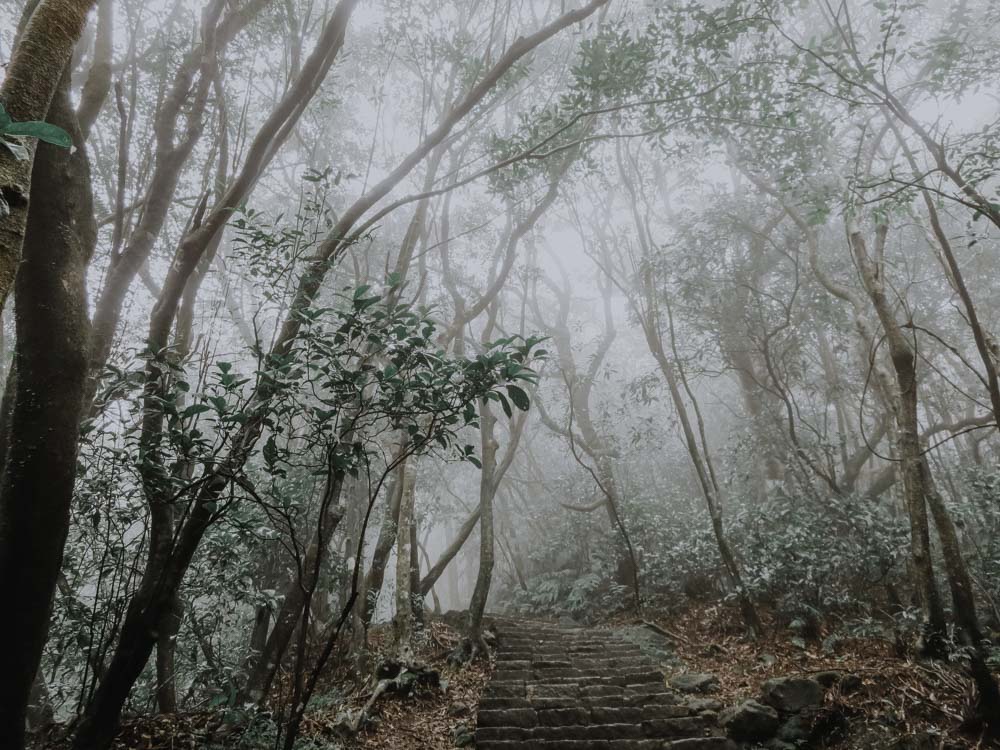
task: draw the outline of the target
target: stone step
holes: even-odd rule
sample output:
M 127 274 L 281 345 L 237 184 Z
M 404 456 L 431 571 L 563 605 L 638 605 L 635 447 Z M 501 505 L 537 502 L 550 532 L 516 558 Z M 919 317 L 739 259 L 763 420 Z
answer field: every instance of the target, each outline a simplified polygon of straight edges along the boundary
M 708 721 L 682 703 L 677 692 L 668 688 L 664 674 L 637 646 L 613 632 L 507 620 L 494 620 L 498 644 L 496 673 L 485 688 L 479 707 L 476 747 L 480 750 L 704 750 L 731 750 L 717 738 L 706 737 Z
M 549 656 L 527 655 L 518 655 L 514 659 L 501 653 L 497 659 L 497 670 L 510 670 L 536 668 L 564 668 L 591 669 L 654 668 L 654 663 L 648 657 L 636 655 L 602 657 L 592 656 L 582 657 L 575 657 L 571 655 L 561 655 L 561 659 Z
M 685 738 L 678 740 L 646 739 L 626 739 L 604 740 L 593 739 L 577 740 L 568 739 L 560 740 L 485 740 L 476 742 L 477 750 L 737 750 L 737 746 L 729 740 L 719 737 L 704 737 L 702 738 Z

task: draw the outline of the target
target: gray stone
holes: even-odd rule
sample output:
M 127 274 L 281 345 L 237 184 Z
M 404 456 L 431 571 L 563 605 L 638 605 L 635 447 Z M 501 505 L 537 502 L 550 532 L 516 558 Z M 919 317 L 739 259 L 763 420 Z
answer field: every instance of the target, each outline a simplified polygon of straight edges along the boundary
M 454 746 L 460 748 L 473 746 L 475 743 L 475 735 L 474 731 L 466 722 L 461 722 L 452 729 L 452 737 Z
M 796 712 L 810 706 L 819 705 L 823 699 L 823 688 L 816 680 L 800 677 L 781 677 L 768 680 L 762 685 L 761 696 L 761 701 L 783 712 Z
M 803 714 L 797 714 L 792 716 L 782 724 L 778 731 L 777 736 L 778 739 L 794 745 L 795 743 L 808 740 L 812 733 L 812 719 Z
M 834 655 L 838 653 L 842 647 L 844 642 L 843 638 L 835 634 L 831 634 L 822 640 L 822 652 L 827 655 Z
M 777 658 L 775 655 L 768 653 L 764 653 L 759 656 L 759 661 L 766 666 L 770 667 L 777 663 Z
M 741 704 L 730 708 L 723 712 L 720 717 L 720 722 L 728 735 L 734 739 L 744 741 L 757 741 L 766 740 L 774 736 L 779 726 L 779 716 L 775 709 L 752 700 L 748 700 Z
M 695 713 L 701 713 L 707 711 L 722 711 L 723 705 L 719 700 L 712 698 L 689 698 L 684 703 L 685 706 Z
M 738 750 L 738 746 L 730 739 L 723 737 L 700 737 L 698 738 L 688 738 L 669 741 L 662 746 L 663 750 Z
M 719 681 L 717 676 L 713 674 L 703 673 L 684 673 L 670 678 L 669 682 L 670 686 L 677 690 L 688 693 L 706 693 L 716 691 L 719 687 Z

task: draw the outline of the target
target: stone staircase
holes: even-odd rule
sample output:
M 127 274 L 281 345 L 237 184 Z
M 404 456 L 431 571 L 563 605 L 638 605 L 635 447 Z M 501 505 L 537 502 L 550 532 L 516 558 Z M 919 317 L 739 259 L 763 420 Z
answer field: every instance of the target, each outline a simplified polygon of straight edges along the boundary
M 497 620 L 497 669 L 481 700 L 475 737 L 477 750 L 730 750 L 736 746 L 724 737 L 714 735 L 717 715 L 684 705 L 680 697 L 666 687 L 663 673 L 636 643 L 613 631 L 561 626 L 533 621 Z

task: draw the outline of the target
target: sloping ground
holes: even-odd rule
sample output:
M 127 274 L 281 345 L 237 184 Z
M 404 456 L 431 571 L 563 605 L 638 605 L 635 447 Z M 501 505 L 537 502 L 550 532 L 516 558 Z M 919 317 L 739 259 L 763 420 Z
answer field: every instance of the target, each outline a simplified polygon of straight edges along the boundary
M 673 615 L 651 613 L 646 616 L 665 631 L 673 643 L 673 653 L 687 671 L 717 675 L 719 683 L 712 697 L 729 706 L 757 696 L 766 681 L 789 675 L 817 676 L 833 673 L 854 676 L 852 690 L 841 684 L 826 693 L 824 705 L 833 720 L 819 739 L 806 746 L 850 750 L 918 750 L 1000 747 L 985 740 L 973 717 L 975 690 L 967 671 L 957 664 L 913 661 L 901 645 L 881 636 L 839 638 L 825 631 L 815 639 L 798 642 L 764 610 L 766 636 L 758 641 L 747 641 L 737 610 L 716 603 L 690 607 Z M 631 618 L 622 618 L 621 623 L 631 622 Z
M 714 729 L 716 716 L 709 707 L 684 704 L 675 692 L 666 688 L 664 674 L 635 641 L 618 631 L 563 627 L 531 621 L 499 620 L 496 624 L 498 647 L 496 671 L 480 702 L 475 740 L 478 750 L 725 750 L 734 746 Z

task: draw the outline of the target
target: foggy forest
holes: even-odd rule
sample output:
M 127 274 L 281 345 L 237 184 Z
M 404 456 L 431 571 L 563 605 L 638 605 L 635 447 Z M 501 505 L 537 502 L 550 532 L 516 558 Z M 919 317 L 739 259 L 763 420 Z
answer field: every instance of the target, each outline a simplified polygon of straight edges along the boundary
M 0 750 L 728 750 L 816 748 L 934 750 L 1000 747 L 1000 4 L 993 0 L 0 0 Z

